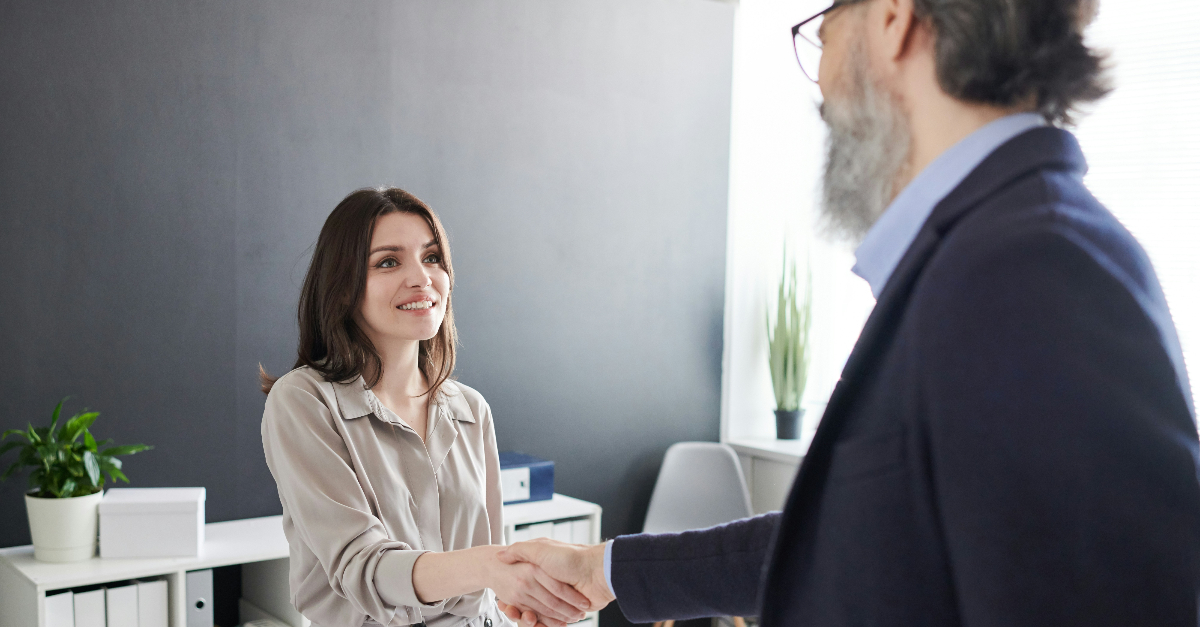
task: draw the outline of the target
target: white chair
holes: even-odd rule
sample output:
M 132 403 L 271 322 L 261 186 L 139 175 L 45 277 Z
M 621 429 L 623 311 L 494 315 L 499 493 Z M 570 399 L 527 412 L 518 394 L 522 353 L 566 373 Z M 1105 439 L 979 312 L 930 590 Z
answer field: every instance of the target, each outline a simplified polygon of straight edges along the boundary
M 643 533 L 665 533 L 704 528 L 752 516 L 750 497 L 737 455 L 729 445 L 709 442 L 683 442 L 672 445 L 666 452 L 650 501 L 643 529 Z M 673 627 L 674 620 L 657 622 L 654 627 Z M 733 617 L 736 627 L 746 627 L 742 617 Z

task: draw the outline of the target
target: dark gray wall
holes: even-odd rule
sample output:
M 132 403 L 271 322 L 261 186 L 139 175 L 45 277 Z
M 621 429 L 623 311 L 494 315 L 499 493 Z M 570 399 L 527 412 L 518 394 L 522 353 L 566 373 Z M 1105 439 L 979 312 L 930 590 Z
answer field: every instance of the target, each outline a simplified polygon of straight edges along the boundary
M 45 421 L 58 398 L 71 394 L 68 410 L 99 409 L 97 435 L 157 446 L 126 463 L 134 486 L 206 485 L 209 521 L 278 513 L 279 503 L 261 451 L 256 364 L 281 374 L 294 360 L 296 299 L 313 241 L 326 215 L 345 194 L 361 186 L 394 184 L 412 191 L 439 211 L 449 231 L 459 282 L 454 303 L 463 343 L 458 378 L 482 391 L 494 408 L 500 445 L 557 460 L 558 491 L 601 503 L 606 536 L 638 530 L 663 450 L 673 441 L 717 438 L 725 243 L 733 7 L 708 0 L 540 0 L 360 2 L 3 1 L 0 13 L 0 429 Z M 28 542 L 20 478 L 0 485 L 0 547 Z

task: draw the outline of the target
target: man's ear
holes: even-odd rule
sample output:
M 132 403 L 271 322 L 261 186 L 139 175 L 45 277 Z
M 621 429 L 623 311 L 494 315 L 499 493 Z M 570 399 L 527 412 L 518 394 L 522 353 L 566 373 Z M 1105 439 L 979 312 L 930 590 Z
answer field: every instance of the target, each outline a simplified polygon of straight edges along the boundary
M 881 5 L 878 10 L 880 14 L 875 18 L 877 26 L 882 28 L 880 34 L 880 55 L 888 61 L 898 61 L 911 51 L 915 33 L 918 24 L 914 14 L 913 0 L 879 0 Z

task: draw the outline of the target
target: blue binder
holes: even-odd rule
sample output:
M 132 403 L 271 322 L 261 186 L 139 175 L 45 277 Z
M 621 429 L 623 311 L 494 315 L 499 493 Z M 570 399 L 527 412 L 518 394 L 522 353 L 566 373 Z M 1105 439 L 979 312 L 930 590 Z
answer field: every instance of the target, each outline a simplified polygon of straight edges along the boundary
M 554 462 L 515 452 L 500 452 L 501 480 L 504 505 L 545 500 L 550 500 L 554 492 Z

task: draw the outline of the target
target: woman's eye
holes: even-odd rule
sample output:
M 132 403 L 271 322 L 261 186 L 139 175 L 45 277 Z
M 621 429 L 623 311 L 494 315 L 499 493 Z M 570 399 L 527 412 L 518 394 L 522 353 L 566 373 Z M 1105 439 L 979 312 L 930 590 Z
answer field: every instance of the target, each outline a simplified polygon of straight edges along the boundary
M 425 263 L 432 263 L 436 264 L 441 262 L 440 255 L 434 254 L 429 254 L 424 260 Z
M 378 265 L 378 267 L 383 268 L 393 268 L 399 265 L 397 261 L 393 258 L 388 257 L 381 261 Z

